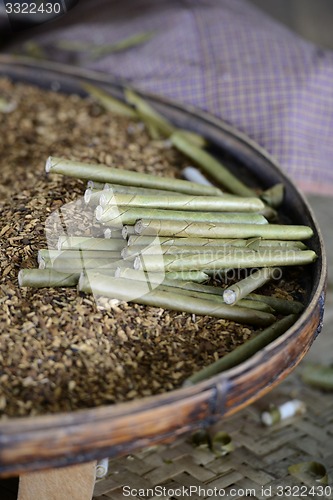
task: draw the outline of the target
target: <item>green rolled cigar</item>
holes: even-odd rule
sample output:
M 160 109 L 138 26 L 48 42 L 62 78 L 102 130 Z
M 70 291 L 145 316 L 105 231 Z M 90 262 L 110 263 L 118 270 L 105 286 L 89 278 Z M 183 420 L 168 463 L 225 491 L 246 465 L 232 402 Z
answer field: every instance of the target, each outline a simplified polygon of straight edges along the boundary
M 173 195 L 173 192 L 165 190 L 158 189 L 144 188 L 128 186 L 124 186 L 113 184 L 106 184 L 107 188 L 102 191 L 99 196 L 99 204 L 104 207 L 111 203 L 114 198 L 114 196 L 119 197 L 127 197 L 130 199 L 136 195 L 146 197 L 162 196 L 166 196 Z M 91 204 L 96 202 L 96 199 L 93 194 Z M 176 196 L 180 196 L 182 193 L 175 193 Z
M 193 271 L 174 273 L 146 273 L 143 271 L 137 271 L 131 268 L 127 268 L 123 267 L 116 270 L 115 277 L 117 277 L 129 279 L 133 279 L 139 281 L 144 281 L 154 283 L 161 283 L 162 281 L 166 284 L 170 286 L 183 287 L 183 285 L 192 285 L 192 288 L 188 287 L 188 289 L 196 290 L 193 287 L 209 280 L 209 276 L 207 274 L 200 271 Z
M 224 290 L 223 295 L 223 299 L 225 303 L 231 305 L 235 304 L 239 301 L 245 297 L 250 293 L 259 288 L 278 275 L 280 278 L 280 269 L 272 267 L 270 268 L 264 268 L 260 269 L 234 284 Z
M 274 315 L 267 313 L 237 306 L 233 307 L 207 300 L 203 300 L 185 295 L 175 293 L 175 289 L 170 287 L 170 291 L 154 289 L 150 292 L 146 283 L 138 281 L 125 279 L 119 278 L 109 279 L 109 277 L 100 274 L 89 277 L 89 280 L 85 280 L 81 275 L 79 283 L 79 291 L 92 292 L 96 295 L 119 299 L 120 300 L 129 301 L 154 307 L 160 307 L 164 308 L 192 314 L 205 315 L 232 320 L 242 323 L 263 326 L 273 323 L 275 319 Z
M 133 186 L 127 185 L 116 184 L 104 183 L 103 194 L 112 196 L 112 191 L 117 194 L 152 195 L 180 195 L 181 193 L 176 192 L 172 192 L 169 190 L 157 189 L 142 187 Z
M 285 191 L 284 184 L 280 183 L 275 185 L 263 192 L 260 196 L 261 199 L 265 201 L 268 205 L 274 208 L 279 208 L 283 202 L 284 196 L 284 189 Z
M 39 263 L 40 269 L 53 269 L 60 272 L 79 272 L 82 270 L 86 269 L 109 268 L 115 270 L 118 266 L 122 265 L 122 260 L 117 258 L 113 260 L 109 258 L 105 259 L 106 258 L 79 259 L 75 258 L 67 259 L 63 259 L 59 257 L 54 260 L 44 259 Z
M 237 347 L 231 352 L 194 374 L 183 383 L 184 388 L 208 379 L 213 376 L 230 369 L 245 361 L 279 337 L 289 329 L 297 320 L 297 315 L 289 315 L 269 326 L 260 333 L 243 344 Z
M 126 245 L 126 243 L 122 237 L 114 238 L 110 239 L 90 237 L 76 237 L 60 236 L 58 240 L 58 250 L 78 250 L 91 251 L 89 250 L 98 251 L 121 251 Z
M 210 238 L 180 237 L 179 238 L 170 236 L 151 236 L 131 235 L 128 239 L 127 246 L 152 246 L 156 245 L 167 246 L 219 246 L 217 247 L 230 245 L 231 246 L 256 248 L 263 247 L 270 247 L 274 246 L 279 247 L 287 247 L 297 249 L 307 249 L 306 245 L 300 241 L 267 240 L 261 238 L 239 239 Z
M 189 181 L 194 182 L 205 185 L 213 185 L 203 174 L 200 170 L 192 166 L 186 166 L 182 171 L 182 176 Z
M 291 240 L 305 240 L 313 237 L 313 231 L 309 226 L 292 225 L 264 224 L 234 224 L 212 223 L 199 223 L 197 222 L 189 223 L 185 221 L 144 219 L 138 221 L 135 225 L 135 230 L 136 234 L 149 235 L 187 237 L 222 238 L 257 238 Z
M 206 140 L 200 135 L 194 132 L 175 128 L 165 117 L 160 114 L 145 100 L 131 89 L 125 89 L 124 93 L 127 101 L 134 106 L 138 115 L 146 125 L 153 139 L 158 139 L 160 136 L 169 137 L 176 129 L 178 134 L 198 147 L 204 147 L 206 144 Z
M 99 204 L 101 195 L 103 191 L 104 190 L 94 190 L 90 188 L 88 188 L 85 190 L 84 197 L 84 201 L 86 205 L 96 206 Z
M 134 225 L 126 225 L 128 224 L 124 225 L 121 231 L 123 239 L 127 240 L 128 237 L 135 234 L 135 229 Z
M 173 287 L 177 289 L 177 293 L 200 299 L 207 300 L 223 304 L 223 300 L 220 295 L 209 294 L 209 295 L 199 291 L 195 291 L 190 289 L 186 289 L 181 287 Z M 256 301 L 251 301 L 243 299 L 238 302 L 238 306 L 260 311 L 266 312 L 274 315 L 274 309 L 268 305 L 263 303 L 259 303 Z M 172 280 L 164 280 L 161 284 L 157 285 L 159 290 L 164 290 L 169 288 L 167 287 L 172 287 Z
M 205 293 L 195 290 L 191 287 L 186 288 L 182 286 L 183 281 L 165 279 L 162 273 L 150 273 L 147 275 L 146 273 L 129 269 L 117 269 L 115 273 L 115 278 L 124 278 L 129 280 L 134 279 L 138 281 L 144 281 L 147 283 L 154 283 L 158 285 L 158 290 L 164 290 L 169 291 L 170 287 L 176 289 L 176 293 L 180 293 L 189 296 L 212 301 L 222 304 L 223 302 L 221 295 L 213 294 L 206 295 Z M 237 304 L 241 307 L 247 307 L 251 309 L 262 311 L 274 314 L 274 310 L 266 304 L 253 301 L 242 300 Z M 134 272 L 137 276 L 136 279 Z
M 209 292 L 215 295 L 219 294 L 219 300 L 222 301 L 222 292 L 220 293 L 221 288 L 217 287 L 207 286 L 197 282 L 181 279 L 171 279 L 167 276 L 174 273 L 163 273 L 165 272 L 157 273 L 151 272 L 147 273 L 142 270 L 138 271 L 131 268 L 118 268 L 115 273 L 115 277 L 139 281 L 145 281 L 149 283 L 156 283 L 187 290 L 191 290 L 202 293 L 207 288 L 214 289 L 214 292 Z M 207 280 L 209 278 L 206 274 L 203 279 Z M 187 276 L 183 276 L 183 278 L 188 276 L 188 272 L 184 274 Z M 192 278 L 194 273 L 193 272 L 191 276 Z
M 135 258 L 134 263 L 134 269 L 138 270 L 142 269 L 153 272 L 191 270 L 216 270 L 230 268 L 271 267 L 294 265 L 302 265 L 311 263 L 315 261 L 317 257 L 315 252 L 309 250 L 305 251 L 285 250 L 283 252 L 274 250 L 256 251 L 244 253 L 241 249 L 234 249 L 226 252 L 221 249 L 215 253 L 209 251 L 207 255 L 203 254 L 187 255 L 180 257 L 172 255 L 141 255 Z
M 221 301 L 224 292 L 223 288 L 216 286 L 212 286 L 190 281 L 179 280 L 175 279 L 173 280 L 166 277 L 171 273 L 159 273 L 139 271 L 129 268 L 118 268 L 115 274 L 115 277 L 145 281 L 155 283 L 162 283 L 166 285 L 188 290 L 191 290 L 205 294 L 219 296 Z M 268 312 L 275 310 L 283 314 L 300 313 L 304 307 L 301 303 L 294 301 L 289 301 L 282 299 L 277 299 L 274 297 L 252 294 L 250 294 L 247 298 L 241 301 L 244 307 L 251 307 L 250 300 L 258 303 L 253 306 L 254 309 L 260 309 L 260 305 L 264 304 L 269 306 Z M 292 307 L 288 307 L 290 303 Z M 206 281 L 208 277 L 206 274 Z
M 120 251 L 100 250 L 92 250 L 75 249 L 69 248 L 71 249 L 64 250 L 42 249 L 38 251 L 37 263 L 39 263 L 44 260 L 49 260 L 53 261 L 57 259 L 60 260 L 71 260 L 75 259 L 83 262 L 87 260 L 94 259 L 109 259 L 113 260 L 117 259 L 121 259 L 121 255 Z M 111 241 L 109 240 L 102 240 L 105 241 Z
M 132 259 L 140 254 L 149 255 L 178 255 L 180 256 L 186 254 L 198 254 L 211 252 L 215 252 L 223 249 L 223 252 L 241 247 L 241 245 L 234 245 L 208 246 L 174 246 L 153 244 L 148 246 L 136 245 L 131 245 L 123 248 L 120 255 L 125 259 Z M 280 252 L 291 250 L 287 247 L 278 247 L 269 246 L 265 247 L 261 246 L 259 250 L 263 251 L 267 249 L 274 251 L 282 251 Z M 254 249 L 250 247 L 242 247 L 242 252 L 245 253 L 253 252 Z
M 101 194 L 102 206 L 113 205 L 130 207 L 163 209 L 168 210 L 196 211 L 217 212 L 256 212 L 264 208 L 264 204 L 260 199 L 255 197 L 249 198 L 225 194 L 218 197 L 208 196 L 204 196 L 176 195 L 172 194 L 159 196 L 160 195 L 131 194 L 109 193 Z
M 241 196 L 250 197 L 255 196 L 254 191 L 247 186 L 235 176 L 215 158 L 206 151 L 196 146 L 185 137 L 175 132 L 174 132 L 170 138 L 173 145 L 180 151 L 200 166 L 203 171 L 208 174 L 210 178 L 215 180 L 218 184 L 227 188 L 230 192 Z
M 267 304 L 271 306 L 277 313 L 289 315 L 287 314 L 297 314 L 301 313 L 304 309 L 304 305 L 300 302 L 295 300 L 289 300 L 278 298 L 273 296 L 269 296 L 258 294 L 250 293 L 247 297 L 247 299 L 255 301 L 259 301 Z
M 123 231 L 122 229 L 106 228 L 104 231 L 104 238 L 107 239 L 124 239 L 123 235 Z M 133 229 L 131 227 L 130 229 L 134 235 L 134 226 Z
M 133 246 L 128 246 L 122 249 L 121 254 L 122 258 L 129 260 L 134 260 L 135 257 L 139 255 L 176 255 L 180 256 L 188 254 L 200 254 L 204 253 L 207 256 L 210 251 L 213 255 L 218 251 L 218 247 L 198 246 L 167 246 L 153 245 L 145 247 L 141 246 Z M 243 248 L 242 253 L 253 252 L 253 250 L 247 248 Z M 228 248 L 231 250 L 234 248 L 239 248 L 239 247 L 226 247 L 225 245 L 223 252 L 227 251 Z
M 173 191 L 189 194 L 206 195 L 210 195 L 217 196 L 221 194 L 221 190 L 213 186 L 205 186 L 189 182 L 189 181 L 167 177 L 161 177 L 137 172 L 118 169 L 101 164 L 91 164 L 54 157 L 49 157 L 46 163 L 45 169 L 47 173 L 56 173 L 76 178 L 91 180 L 99 182 L 114 183 L 125 185 L 143 187 Z
M 18 275 L 18 282 L 20 287 L 32 287 L 36 288 L 53 287 L 69 287 L 76 286 L 79 279 L 80 273 L 74 273 L 68 272 L 66 273 L 58 272 L 52 269 L 21 269 Z
M 165 278 L 169 280 L 178 280 L 191 281 L 199 283 L 201 283 L 205 282 L 209 280 L 209 275 L 206 273 L 202 271 L 180 271 L 178 272 L 165 272 Z
M 128 88 L 129 89 L 125 89 L 124 94 L 127 102 L 134 105 L 136 112 L 144 122 L 153 125 L 156 130 L 161 133 L 164 137 L 168 137 L 174 132 L 175 128 L 168 120 L 161 115 L 151 106 L 142 98 L 132 90 Z
M 256 310 L 267 312 L 272 314 L 276 314 L 276 311 L 272 307 L 267 304 L 263 302 L 261 303 L 257 301 L 249 300 L 245 299 L 241 299 L 237 304 L 241 307 L 245 307 Z
M 95 211 L 96 219 L 101 223 L 116 227 L 126 224 L 135 224 L 138 220 L 143 218 L 153 220 L 166 220 L 179 221 L 183 223 L 198 222 L 236 224 L 268 224 L 267 220 L 260 214 L 245 212 L 247 213 L 231 213 L 209 212 L 189 212 L 178 210 L 170 210 L 143 208 L 129 208 L 121 206 L 112 206 L 103 208 L 100 204 Z
M 81 86 L 103 106 L 107 110 L 112 112 L 113 114 L 130 118 L 138 119 L 138 115 L 135 109 L 123 102 L 113 97 L 112 95 L 98 87 L 87 82 L 82 82 Z
M 87 185 L 87 190 L 90 189 L 93 191 L 101 191 L 104 189 L 105 185 L 105 183 L 101 183 L 90 180 L 88 180 Z

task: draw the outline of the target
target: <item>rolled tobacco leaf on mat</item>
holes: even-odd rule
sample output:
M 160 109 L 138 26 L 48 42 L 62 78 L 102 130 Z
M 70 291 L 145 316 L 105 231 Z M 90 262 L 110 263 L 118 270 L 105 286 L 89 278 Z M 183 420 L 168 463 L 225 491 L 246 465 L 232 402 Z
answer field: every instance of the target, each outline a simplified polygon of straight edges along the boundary
M 223 431 L 218 432 L 212 436 L 211 441 L 211 449 L 213 453 L 218 456 L 224 456 L 234 451 L 235 447 L 231 437 L 229 434 Z
M 313 461 L 303 462 L 296 464 L 294 464 L 288 467 L 288 472 L 300 481 L 306 484 L 313 483 L 314 487 L 318 487 L 318 485 L 328 485 L 328 474 L 326 469 L 324 465 L 319 462 Z M 331 487 L 328 494 L 331 498 Z
M 267 410 L 263 411 L 261 415 L 261 419 L 262 423 L 266 426 L 271 426 L 279 422 L 295 416 L 304 414 L 306 409 L 305 405 L 302 401 L 294 399 L 286 402 L 279 406 L 273 406 Z
M 302 380 L 307 384 L 322 390 L 333 391 L 333 366 L 326 366 L 315 364 L 310 364 L 305 366 L 302 372 Z
M 88 279 L 82 274 L 79 281 L 79 290 L 97 295 L 125 301 L 135 301 L 136 303 L 184 312 L 192 314 L 205 315 L 232 320 L 242 323 L 265 326 L 274 322 L 275 316 L 271 314 L 237 306 L 231 307 L 224 304 L 218 304 L 214 301 L 205 300 L 176 293 L 174 288 L 169 287 L 169 291 L 156 289 L 152 290 L 147 293 L 148 288 L 146 283 L 137 281 L 118 278 L 111 279 L 100 274 L 95 274 Z
M 257 335 L 236 348 L 230 353 L 227 354 L 222 358 L 204 368 L 190 377 L 184 382 L 183 386 L 189 386 L 207 379 L 224 371 L 234 367 L 246 360 L 255 354 L 284 333 L 289 328 L 295 323 L 297 316 L 295 315 L 289 315 L 269 326 Z
M 135 225 L 135 230 L 136 234 L 149 235 L 187 237 L 226 238 L 253 238 L 260 237 L 266 239 L 301 240 L 310 239 L 313 235 L 313 231 L 309 226 L 292 225 L 264 224 L 243 224 L 203 223 L 190 223 L 174 220 L 139 220 Z
M 259 288 L 269 281 L 269 280 L 274 279 L 275 276 L 280 274 L 280 270 L 276 268 L 272 267 L 273 268 L 263 268 L 251 274 L 247 277 L 224 290 L 223 295 L 224 302 L 230 305 L 235 304 L 241 299 L 245 297 L 250 293 Z
M 181 193 L 203 195 L 203 194 L 216 196 L 221 194 L 221 190 L 213 186 L 203 186 L 183 180 L 166 177 L 160 177 L 149 174 L 123 170 L 118 169 L 101 164 L 93 164 L 63 159 L 56 157 L 49 157 L 46 163 L 45 169 L 47 173 L 55 173 L 65 175 L 76 178 L 108 183 L 116 183 L 125 185 L 181 192 Z

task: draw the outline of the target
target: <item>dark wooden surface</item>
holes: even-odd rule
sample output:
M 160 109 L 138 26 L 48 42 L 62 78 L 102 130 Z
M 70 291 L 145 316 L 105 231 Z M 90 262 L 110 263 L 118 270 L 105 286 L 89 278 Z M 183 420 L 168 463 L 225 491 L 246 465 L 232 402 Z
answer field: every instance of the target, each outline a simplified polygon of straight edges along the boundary
M 254 144 L 225 124 L 202 113 L 180 107 L 163 100 L 150 97 L 152 103 L 179 127 L 194 129 L 208 138 L 215 145 L 214 152 L 226 158 L 226 151 L 239 175 L 259 180 L 263 188 L 282 181 L 286 187 L 286 199 L 284 212 L 294 214 L 294 222 L 313 226 L 315 235 L 310 244 L 321 257 L 309 269 L 309 281 L 308 306 L 297 322 L 285 334 L 247 361 L 236 367 L 193 387 L 185 388 L 158 396 L 128 403 L 82 411 L 28 419 L 14 419 L 0 424 L 0 474 L 11 475 L 30 470 L 34 470 L 89 461 L 107 456 L 119 456 L 158 442 L 171 441 L 181 434 L 203 425 L 210 425 L 223 416 L 229 416 L 268 392 L 291 372 L 307 352 L 320 330 L 322 319 L 326 273 L 326 264 L 320 233 L 307 203 L 287 177 L 276 167 L 270 157 Z M 67 75 L 30 65 L 26 63 L 21 66 L 10 64 L 10 60 L 4 56 L 0 56 L 3 71 L 24 81 L 33 81 L 48 86 L 56 80 L 62 89 L 78 90 L 78 81 L 70 76 L 71 68 L 66 69 Z M 90 74 L 90 80 L 98 82 L 98 75 Z M 119 92 L 119 85 L 115 90 Z

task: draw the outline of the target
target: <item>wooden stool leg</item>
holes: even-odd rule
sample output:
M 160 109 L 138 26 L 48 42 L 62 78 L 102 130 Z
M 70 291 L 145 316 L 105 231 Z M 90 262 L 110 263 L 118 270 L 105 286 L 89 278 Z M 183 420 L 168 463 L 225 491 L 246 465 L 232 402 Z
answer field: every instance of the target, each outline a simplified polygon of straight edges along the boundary
M 18 500 L 91 500 L 93 495 L 95 479 L 96 462 L 90 462 L 85 464 L 50 470 L 25 474 L 20 476 L 18 498 Z

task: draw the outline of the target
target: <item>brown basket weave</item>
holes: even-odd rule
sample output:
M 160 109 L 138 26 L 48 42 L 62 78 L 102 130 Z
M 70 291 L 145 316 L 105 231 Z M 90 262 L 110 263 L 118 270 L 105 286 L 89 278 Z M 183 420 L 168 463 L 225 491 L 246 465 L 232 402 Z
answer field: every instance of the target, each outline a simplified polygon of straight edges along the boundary
M 217 424 L 210 429 L 211 434 L 221 429 L 230 435 L 235 446 L 235 450 L 225 457 L 218 457 L 207 448 L 193 446 L 189 435 L 170 445 L 160 445 L 126 457 L 109 461 L 109 472 L 106 478 L 95 483 L 94 500 L 124 500 L 123 486 L 147 490 L 159 486 L 174 489 L 193 486 L 207 490 L 214 487 L 225 490 L 226 498 L 230 491 L 253 490 L 257 493 L 249 498 L 285 498 L 278 495 L 278 487 L 294 487 L 296 492 L 302 486 L 309 489 L 313 486 L 313 479 L 309 476 L 301 481 L 288 473 L 288 466 L 305 461 L 316 461 L 322 463 L 327 471 L 332 494 L 321 498 L 333 498 L 333 399 L 331 394 L 315 390 L 305 386 L 299 381 L 297 374 L 291 376 L 277 388 L 258 402 L 241 411 L 236 415 Z M 292 398 L 302 399 L 306 406 L 305 414 L 279 423 L 271 427 L 264 427 L 260 421 L 260 412 L 271 404 L 280 404 Z M 294 494 L 291 498 L 303 498 L 306 496 Z M 232 498 L 245 498 L 244 494 Z M 191 498 L 196 499 L 201 498 L 194 494 Z M 266 495 L 262 495 L 264 487 Z M 273 496 L 267 496 L 269 491 Z

